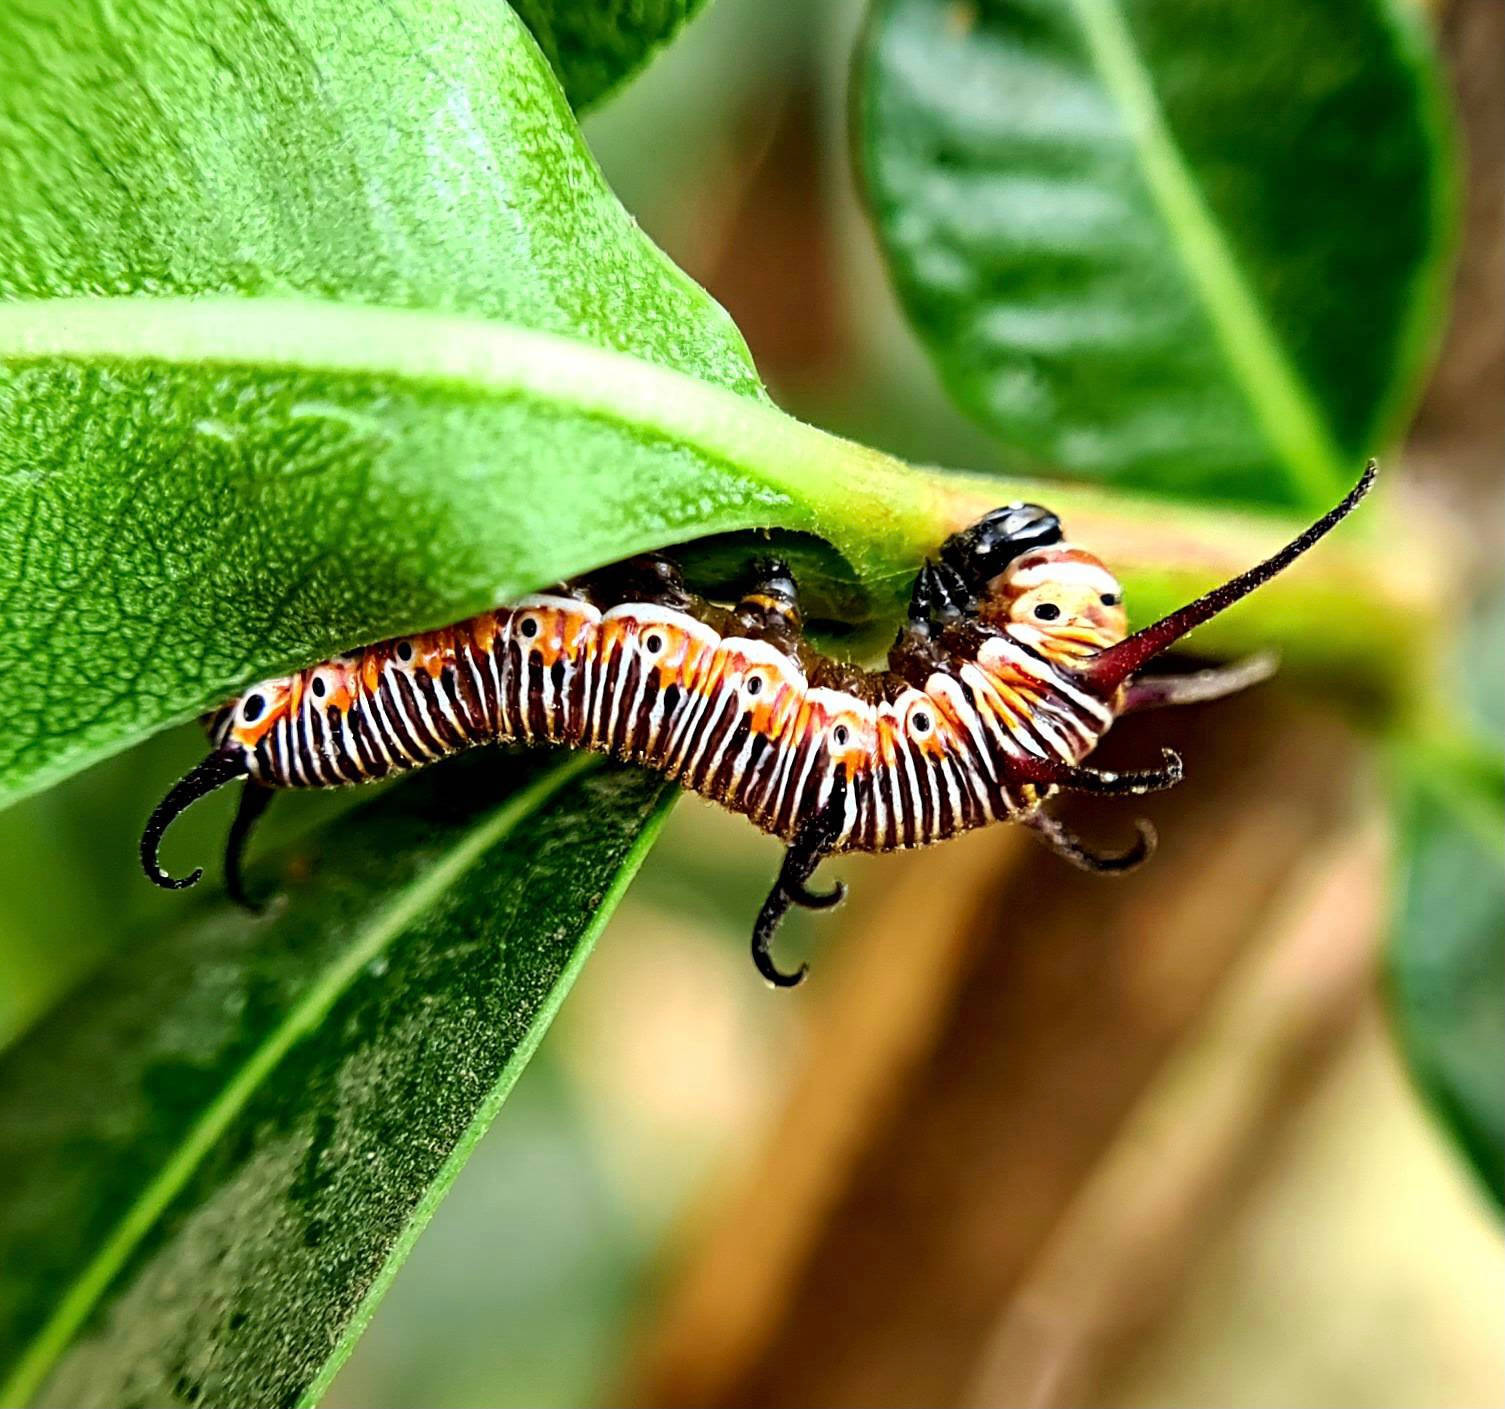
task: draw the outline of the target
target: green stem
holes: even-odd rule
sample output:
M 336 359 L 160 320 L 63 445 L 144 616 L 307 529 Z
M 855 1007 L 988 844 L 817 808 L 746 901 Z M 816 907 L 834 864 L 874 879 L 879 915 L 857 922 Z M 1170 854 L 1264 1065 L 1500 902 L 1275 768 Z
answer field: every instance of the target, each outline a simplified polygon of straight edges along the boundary
M 0 363 L 50 359 L 264 367 L 375 374 L 537 400 L 583 416 L 603 417 L 701 450 L 792 502 L 760 519 L 755 508 L 718 529 L 781 527 L 811 532 L 836 547 L 874 597 L 879 615 L 896 611 L 917 565 L 949 533 L 1003 501 L 1040 498 L 1062 513 L 1075 540 L 1097 551 L 1125 580 L 1136 620 L 1149 620 L 1266 555 L 1301 527 L 1286 515 L 1205 508 L 1077 486 L 918 470 L 883 454 L 800 423 L 769 404 L 705 384 L 685 374 L 556 335 L 427 311 L 331 304 L 307 299 L 81 298 L 0 304 Z M 1404 563 L 1372 547 L 1384 508 L 1366 508 L 1363 516 L 1291 571 L 1195 637 L 1198 650 L 1229 655 L 1276 643 L 1298 665 L 1345 678 L 1396 711 L 1410 708 L 1418 647 L 1436 639 L 1441 555 L 1413 536 Z

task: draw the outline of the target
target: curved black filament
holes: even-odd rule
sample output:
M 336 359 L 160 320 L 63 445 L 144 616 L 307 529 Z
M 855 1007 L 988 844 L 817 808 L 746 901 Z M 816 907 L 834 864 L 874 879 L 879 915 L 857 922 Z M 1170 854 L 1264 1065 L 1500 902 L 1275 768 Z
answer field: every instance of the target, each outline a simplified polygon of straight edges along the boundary
M 845 804 L 846 785 L 845 768 L 837 768 L 832 793 L 823 809 L 802 823 L 784 857 L 778 876 L 758 915 L 752 936 L 751 953 L 759 973 L 774 987 L 787 988 L 801 984 L 809 966 L 802 964 L 792 972 L 780 969 L 771 953 L 772 941 L 780 923 L 792 904 L 815 910 L 827 909 L 843 900 L 847 890 L 839 881 L 828 891 L 811 891 L 807 882 L 838 837 Z
M 1282 572 L 1342 522 L 1368 494 L 1378 476 L 1378 463 L 1370 458 L 1358 482 L 1340 502 L 1274 555 L 1156 622 L 1098 653 L 1081 669 L 1080 676 L 1103 694 L 1113 691 L 1148 662 L 1172 646 L 1195 627 L 1206 622 Z
M 1056 855 L 1079 869 L 1096 874 L 1122 874 L 1135 869 L 1149 859 L 1156 849 L 1157 835 L 1151 823 L 1144 819 L 1135 821 L 1137 836 L 1135 843 L 1124 851 L 1113 853 L 1100 853 L 1089 848 L 1057 819 L 1040 810 L 1023 820 Z
M 175 818 L 200 799 L 246 773 L 245 760 L 237 753 L 212 753 L 175 784 L 154 810 L 147 822 L 140 841 L 140 857 L 145 874 L 155 884 L 165 889 L 176 890 L 192 887 L 202 877 L 202 868 L 197 868 L 185 877 L 175 878 L 162 869 L 158 857 L 162 837 Z

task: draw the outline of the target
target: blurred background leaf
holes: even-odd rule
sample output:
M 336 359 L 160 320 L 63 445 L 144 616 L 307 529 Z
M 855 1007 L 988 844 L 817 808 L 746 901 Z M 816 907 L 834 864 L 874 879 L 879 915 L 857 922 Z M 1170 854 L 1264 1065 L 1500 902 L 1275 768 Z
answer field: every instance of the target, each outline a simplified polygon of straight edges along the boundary
M 1505 831 L 1500 818 L 1505 789 L 1479 790 L 1475 779 L 1447 774 L 1412 781 L 1399 800 L 1404 850 L 1401 891 L 1390 952 L 1390 977 L 1399 1033 L 1414 1074 L 1494 1198 L 1505 1206 L 1505 1003 Z
M 174 926 L 160 926 L 7 1056 L 0 1086 L 0 1267 L 0 1352 L 9 1404 L 33 1397 L 79 1404 L 292 1403 L 331 1377 L 423 1226 L 505 1098 L 655 834 L 670 794 L 662 781 L 633 771 L 604 769 L 589 760 L 483 756 L 394 790 L 258 871 L 285 892 L 267 917 L 251 919 L 222 900 L 196 905 Z
M 854 149 L 899 296 L 955 398 L 1026 463 L 1189 494 L 1319 506 L 1332 502 L 1367 453 L 1390 445 L 1414 408 L 1443 317 L 1455 204 L 1450 131 L 1424 26 L 1410 0 L 1277 1 L 1249 7 L 1234 0 L 875 0 L 858 65 Z
M 1505 593 L 1495 592 L 1475 618 L 1456 666 L 1454 691 L 1468 703 L 1468 721 L 1478 730 L 1477 737 L 1423 739 L 1394 753 L 1402 846 L 1398 898 L 1388 958 L 1391 1003 L 1397 1030 L 1414 1075 L 1493 1197 L 1505 1207 L 1505 972 L 1505 762 L 1499 741 L 1505 733 L 1505 696 L 1497 670 L 1480 668 L 1505 656 Z

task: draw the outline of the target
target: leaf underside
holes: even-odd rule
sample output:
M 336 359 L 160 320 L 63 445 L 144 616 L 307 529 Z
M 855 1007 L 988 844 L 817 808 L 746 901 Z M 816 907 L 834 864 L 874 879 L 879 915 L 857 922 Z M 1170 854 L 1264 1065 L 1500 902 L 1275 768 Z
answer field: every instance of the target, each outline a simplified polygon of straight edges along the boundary
M 636 0 L 632 3 L 581 3 L 577 0 L 512 0 L 512 6 L 533 34 L 554 69 L 572 106 L 579 113 L 598 103 L 632 73 L 650 59 L 703 4 L 706 0 Z

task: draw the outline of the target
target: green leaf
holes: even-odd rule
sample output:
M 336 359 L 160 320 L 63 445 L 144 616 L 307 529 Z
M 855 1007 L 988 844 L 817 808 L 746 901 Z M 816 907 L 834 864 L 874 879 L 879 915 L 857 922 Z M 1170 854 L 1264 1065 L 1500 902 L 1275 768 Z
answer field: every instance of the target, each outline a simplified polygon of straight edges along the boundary
M 905 308 L 957 401 L 1027 459 L 1080 474 L 1189 493 L 1314 506 L 1330 504 L 1367 454 L 1400 430 L 1417 395 L 1442 318 L 1455 214 L 1449 124 L 1417 7 L 1405 0 L 1264 0 L 876 0 L 858 65 L 857 156 L 880 239 Z
M 494 0 L 397 0 L 380 6 L 297 0 L 211 5 L 202 0 L 128 0 L 103 8 L 83 0 L 60 0 L 41 9 L 11 6 L 0 12 L 0 294 L 10 301 L 117 295 L 291 296 L 460 314 L 560 334 L 624 352 L 757 397 L 762 394 L 746 348 L 727 315 L 645 238 L 608 189 L 538 48 L 509 7 Z M 152 304 L 136 303 L 128 327 L 153 321 Z
M 833 616 L 880 620 L 901 597 L 917 563 L 951 530 L 1004 498 L 1046 496 L 1079 524 L 1128 528 L 1113 551 L 1144 613 L 1216 573 L 1230 544 L 1236 571 L 1253 551 L 1243 530 L 1190 514 L 1168 536 L 1164 508 L 910 470 L 889 458 L 799 424 L 770 406 L 727 316 L 647 242 L 604 185 L 547 66 L 523 26 L 496 0 L 409 0 L 357 10 L 326 0 L 210 8 L 203 0 L 126 0 L 106 9 L 75 0 L 46 10 L 0 10 L 0 324 L 0 803 L 13 801 L 194 713 L 253 679 L 401 631 L 437 626 L 608 560 L 702 536 L 771 526 L 835 546 L 822 563 Z M 1400 629 L 1414 613 L 1344 613 L 1352 635 Z M 1388 594 L 1383 572 L 1347 564 L 1338 591 Z M 1343 667 L 1393 674 L 1392 658 L 1369 639 Z M 1280 620 L 1309 634 L 1295 593 Z M 1283 587 L 1260 597 L 1279 610 Z
M 286 1404 L 315 1398 L 332 1377 L 400 1263 L 527 1060 L 660 824 L 667 786 L 645 774 L 552 757 L 517 759 L 488 753 L 408 782 L 282 855 L 275 870 L 285 897 L 265 919 L 250 919 L 221 902 L 196 906 L 177 928 L 145 937 L 7 1057 L 0 1082 L 0 1354 L 1 1402 L 201 1404 Z
M 741 339 L 725 314 L 648 242 L 608 190 L 537 47 L 508 7 L 493 0 L 404 0 L 362 7 L 326 0 L 210 5 L 201 0 L 70 1 L 0 10 L 0 329 L 0 779 L 0 801 L 40 787 L 197 709 L 258 675 L 400 630 L 436 625 L 600 562 L 695 534 L 777 523 L 819 531 L 839 514 L 857 551 L 903 538 L 904 517 L 886 509 L 880 457 L 798 426 L 768 405 Z M 796 504 L 789 485 L 805 480 L 813 490 Z
M 580 112 L 600 101 L 625 78 L 649 60 L 706 1 L 701 0 L 593 0 L 512 0 L 513 7 L 525 22 L 552 65 L 573 107 Z
M 1446 705 L 1458 712 L 1440 715 L 1396 745 L 1402 885 L 1389 950 L 1389 986 L 1396 1026 L 1413 1074 L 1496 1200 L 1505 1208 L 1505 934 L 1505 758 L 1498 741 L 1505 728 L 1505 696 L 1496 671 L 1479 665 L 1500 660 L 1505 643 L 1505 593 L 1496 588 L 1473 618 L 1457 656 L 1454 687 L 1441 694 Z
M 1401 799 L 1403 882 L 1389 953 L 1389 978 L 1394 1012 L 1401 1042 L 1416 1079 L 1498 1203 L 1505 1207 L 1505 964 L 1505 764 L 1495 752 L 1492 784 L 1484 782 L 1485 767 L 1457 771 L 1424 754 L 1414 760 Z

